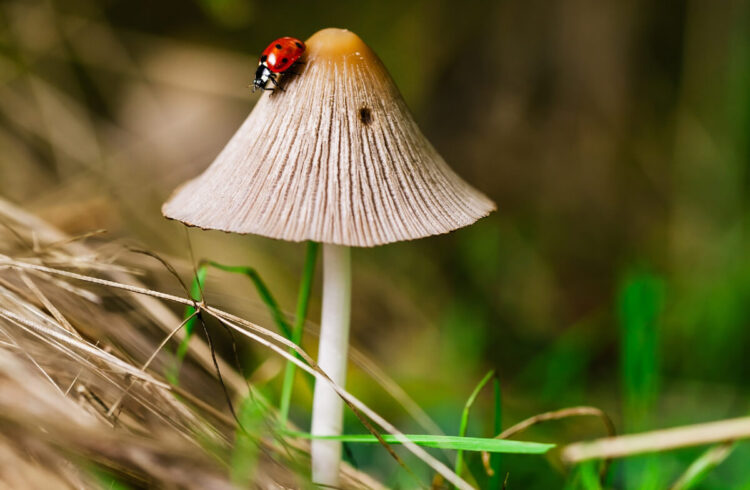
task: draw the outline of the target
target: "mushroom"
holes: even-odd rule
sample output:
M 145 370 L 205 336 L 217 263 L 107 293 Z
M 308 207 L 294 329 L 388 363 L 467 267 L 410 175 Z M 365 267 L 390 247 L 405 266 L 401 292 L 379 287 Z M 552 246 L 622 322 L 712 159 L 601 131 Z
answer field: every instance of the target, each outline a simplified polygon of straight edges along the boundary
M 191 226 L 245 234 L 250 233 L 290 241 L 314 241 L 323 243 L 323 289 L 318 364 L 334 383 L 345 385 L 350 316 L 351 270 L 350 247 L 368 247 L 444 233 L 472 224 L 495 209 L 494 203 L 455 174 L 422 134 L 382 62 L 358 36 L 347 30 L 330 28 L 319 31 L 306 41 L 307 50 L 297 76 L 284 75 L 280 90 L 264 94 L 234 136 L 204 173 L 180 187 L 163 206 L 163 215 Z M 343 402 L 327 383 L 315 383 L 311 433 L 315 435 L 341 435 Z M 330 440 L 313 440 L 311 449 L 313 482 L 337 487 L 342 443 Z

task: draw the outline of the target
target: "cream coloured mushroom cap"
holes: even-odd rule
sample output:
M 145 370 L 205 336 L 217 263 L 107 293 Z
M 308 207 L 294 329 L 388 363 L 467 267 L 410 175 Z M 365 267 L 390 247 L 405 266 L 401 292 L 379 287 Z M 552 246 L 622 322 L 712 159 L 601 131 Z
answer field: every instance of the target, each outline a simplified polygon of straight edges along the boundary
M 421 133 L 384 65 L 356 34 L 340 29 L 323 29 L 306 41 L 306 52 L 297 70 L 299 75 L 281 75 L 283 91 L 265 92 L 243 124 L 205 172 L 177 189 L 161 210 L 166 217 L 200 228 L 261 235 L 291 241 L 306 240 L 352 246 L 371 246 L 441 234 L 472 224 L 495 209 L 494 203 L 455 174 Z

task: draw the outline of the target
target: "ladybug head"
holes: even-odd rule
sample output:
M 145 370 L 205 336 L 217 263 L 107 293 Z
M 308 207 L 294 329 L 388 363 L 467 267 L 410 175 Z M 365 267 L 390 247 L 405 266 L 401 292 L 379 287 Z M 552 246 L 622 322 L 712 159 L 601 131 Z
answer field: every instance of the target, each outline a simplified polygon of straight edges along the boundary
M 272 76 L 272 73 L 265 64 L 260 64 L 256 70 L 255 77 L 253 83 L 253 92 L 257 89 L 265 89 L 267 84 L 269 80 Z

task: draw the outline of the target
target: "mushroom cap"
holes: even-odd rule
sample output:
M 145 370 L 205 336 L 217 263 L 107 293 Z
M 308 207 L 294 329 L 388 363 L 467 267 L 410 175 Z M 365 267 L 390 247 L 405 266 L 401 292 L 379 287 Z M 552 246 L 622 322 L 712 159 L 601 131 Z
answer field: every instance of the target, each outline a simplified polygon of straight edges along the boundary
M 177 189 L 161 210 L 165 216 L 192 226 L 238 233 L 250 233 L 291 241 L 306 240 L 352 246 L 372 246 L 444 233 L 469 225 L 496 209 L 493 202 L 454 173 L 422 134 L 382 62 L 357 35 L 342 29 L 323 29 L 306 41 L 307 51 L 296 68 L 300 76 L 285 74 L 279 79 L 284 91 L 265 92 L 243 124 L 204 173 Z

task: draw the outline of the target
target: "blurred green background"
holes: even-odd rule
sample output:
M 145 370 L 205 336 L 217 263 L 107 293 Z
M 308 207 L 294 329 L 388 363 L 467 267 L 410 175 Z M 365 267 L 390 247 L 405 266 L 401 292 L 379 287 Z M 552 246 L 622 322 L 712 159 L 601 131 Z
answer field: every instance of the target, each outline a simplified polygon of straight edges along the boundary
M 248 89 L 259 52 L 274 39 L 287 34 L 304 39 L 323 27 L 345 27 L 359 34 L 385 62 L 425 134 L 459 174 L 498 203 L 499 212 L 453 234 L 354 252 L 353 344 L 373 357 L 421 406 L 446 434 L 457 434 L 462 405 L 483 374 L 496 368 L 502 389 L 504 427 L 537 413 L 575 405 L 599 406 L 613 418 L 619 431 L 631 432 L 747 414 L 750 389 L 750 117 L 750 1 L 601 2 L 594 0 L 551 1 L 271 2 L 236 0 L 44 0 L 0 2 L 0 193 L 74 235 L 106 227 L 109 239 L 138 244 L 172 257 L 189 280 L 188 233 L 161 217 L 159 207 L 176 185 L 204 170 L 259 98 Z M 193 257 L 256 266 L 287 310 L 292 310 L 305 247 L 266 239 L 190 230 Z M 614 462 L 606 481 L 611 488 L 667 488 L 704 449 L 698 448 Z M 554 453 L 547 457 L 503 456 L 501 466 L 511 488 L 562 488 L 567 472 Z M 271 322 L 250 284 L 216 273 L 208 280 L 207 300 L 269 326 Z M 424 431 L 365 374 L 353 367 L 348 388 L 406 432 Z M 561 444 L 605 435 L 599 422 L 585 418 L 547 423 L 518 437 Z M 381 448 L 352 446 L 349 458 L 390 486 L 411 487 L 414 483 Z M 750 447 L 741 445 L 701 483 L 701 488 L 750 488 Z M 470 418 L 469 436 L 493 436 L 493 396 L 489 389 L 481 394 Z M 298 382 L 293 419 L 305 427 L 312 393 Z M 478 455 L 468 454 L 468 467 L 481 486 L 489 486 Z M 248 366 L 257 367 L 270 356 L 264 349 L 244 346 Z M 425 467 L 405 457 L 418 474 L 430 478 Z M 363 431 L 353 417 L 347 420 L 347 432 Z M 280 386 L 278 375 L 266 387 L 272 393 Z M 308 336 L 305 346 L 314 352 L 314 338 Z

